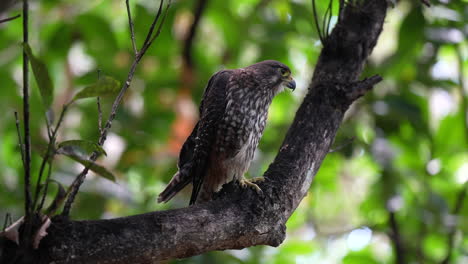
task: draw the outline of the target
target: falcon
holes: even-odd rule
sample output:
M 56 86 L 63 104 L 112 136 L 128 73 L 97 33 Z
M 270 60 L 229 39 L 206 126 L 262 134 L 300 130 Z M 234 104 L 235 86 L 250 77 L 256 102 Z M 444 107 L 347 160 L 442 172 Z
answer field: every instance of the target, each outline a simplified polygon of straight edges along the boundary
M 284 90 L 284 86 L 294 90 L 296 85 L 289 67 L 277 61 L 267 60 L 243 68 L 219 71 L 211 77 L 204 92 L 200 106 L 200 119 L 183 145 L 179 155 L 178 170 L 163 192 L 158 196 L 158 202 L 167 202 L 188 184 L 193 183 L 192 194 L 190 200 L 190 205 L 210 200 L 213 194 L 219 191 L 223 184 L 236 181 L 243 187 L 250 187 L 261 194 L 261 189 L 254 183 L 264 179 L 247 180 L 244 176 L 249 167 L 266 124 L 268 109 L 275 95 Z

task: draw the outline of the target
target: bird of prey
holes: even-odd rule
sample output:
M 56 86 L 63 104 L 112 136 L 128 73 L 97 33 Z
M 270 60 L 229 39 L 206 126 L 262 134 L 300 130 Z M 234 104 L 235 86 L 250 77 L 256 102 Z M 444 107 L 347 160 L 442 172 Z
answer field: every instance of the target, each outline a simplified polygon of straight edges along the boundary
M 267 60 L 243 68 L 219 71 L 211 77 L 205 90 L 200 106 L 200 119 L 183 145 L 179 156 L 178 171 L 158 198 L 158 202 L 166 202 L 191 182 L 193 187 L 190 204 L 211 200 L 213 194 L 219 191 L 223 184 L 236 180 L 243 188 L 248 186 L 260 193 L 260 188 L 252 181 L 247 180 L 244 175 L 247 171 L 265 127 L 269 107 L 274 96 L 286 87 L 294 90 L 296 85 L 289 67 L 277 61 Z

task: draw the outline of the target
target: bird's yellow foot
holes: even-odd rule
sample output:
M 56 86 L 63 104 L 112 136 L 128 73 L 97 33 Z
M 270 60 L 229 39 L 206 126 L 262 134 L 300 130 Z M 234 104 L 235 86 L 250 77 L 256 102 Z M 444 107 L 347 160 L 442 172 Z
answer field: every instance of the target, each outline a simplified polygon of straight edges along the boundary
M 265 178 L 263 177 L 256 177 L 254 178 L 253 178 L 249 181 L 252 182 L 264 182 L 265 180 Z
M 244 188 L 250 187 L 250 188 L 254 189 L 257 193 L 258 194 L 263 194 L 261 188 L 256 184 L 252 182 L 259 182 L 264 180 L 264 178 L 263 177 L 259 177 L 257 178 L 256 178 L 251 181 L 247 180 L 248 179 L 242 178 L 239 182 L 241 187 Z

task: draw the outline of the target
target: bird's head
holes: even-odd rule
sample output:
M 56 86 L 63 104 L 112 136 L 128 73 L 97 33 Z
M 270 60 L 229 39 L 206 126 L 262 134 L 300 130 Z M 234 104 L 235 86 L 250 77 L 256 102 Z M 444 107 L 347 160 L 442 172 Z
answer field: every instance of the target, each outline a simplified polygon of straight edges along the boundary
M 275 89 L 275 93 L 282 91 L 284 87 L 294 90 L 296 86 L 295 80 L 291 77 L 291 71 L 288 66 L 280 62 L 273 60 L 266 60 L 252 65 L 247 67 L 255 71 L 255 73 L 263 82 L 267 82 L 267 86 Z

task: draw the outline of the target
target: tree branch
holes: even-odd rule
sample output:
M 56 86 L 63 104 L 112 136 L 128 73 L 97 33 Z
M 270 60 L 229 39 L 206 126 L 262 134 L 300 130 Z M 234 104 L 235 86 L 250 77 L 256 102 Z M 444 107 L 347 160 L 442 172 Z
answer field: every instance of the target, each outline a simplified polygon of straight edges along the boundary
M 29 119 L 30 113 L 29 108 L 29 60 L 28 56 L 23 49 L 23 111 L 24 133 L 24 175 L 25 215 L 26 230 L 25 234 L 23 238 L 28 237 L 29 233 L 31 214 L 32 210 L 31 205 L 31 191 L 30 189 L 31 185 L 30 181 L 31 171 L 31 148 L 30 125 Z M 29 34 L 28 27 L 28 15 L 29 7 L 28 0 L 23 0 L 23 42 L 28 43 Z
M 134 31 L 134 24 L 132 19 L 131 12 L 129 4 L 129 0 L 126 0 L 126 6 L 128 18 L 129 27 L 130 31 L 132 46 L 134 53 L 135 57 L 138 56 L 138 52 L 136 46 L 135 36 Z
M 17 133 L 18 139 L 18 143 L 22 160 L 23 168 L 25 165 L 25 157 L 24 148 L 22 140 L 22 137 L 20 129 L 20 124 L 18 116 L 18 114 L 15 110 L 14 114 L 15 116 L 15 122 Z
M 21 16 L 19 13 L 18 15 L 11 17 L 3 19 L 0 19 L 0 24 L 3 23 L 19 18 Z
M 394 211 L 389 210 L 389 223 L 391 230 L 390 238 L 392 239 L 394 246 L 395 259 L 395 263 L 400 264 L 405 264 L 405 247 L 404 249 L 402 238 L 401 240 L 400 230 L 396 217 L 396 215 Z

